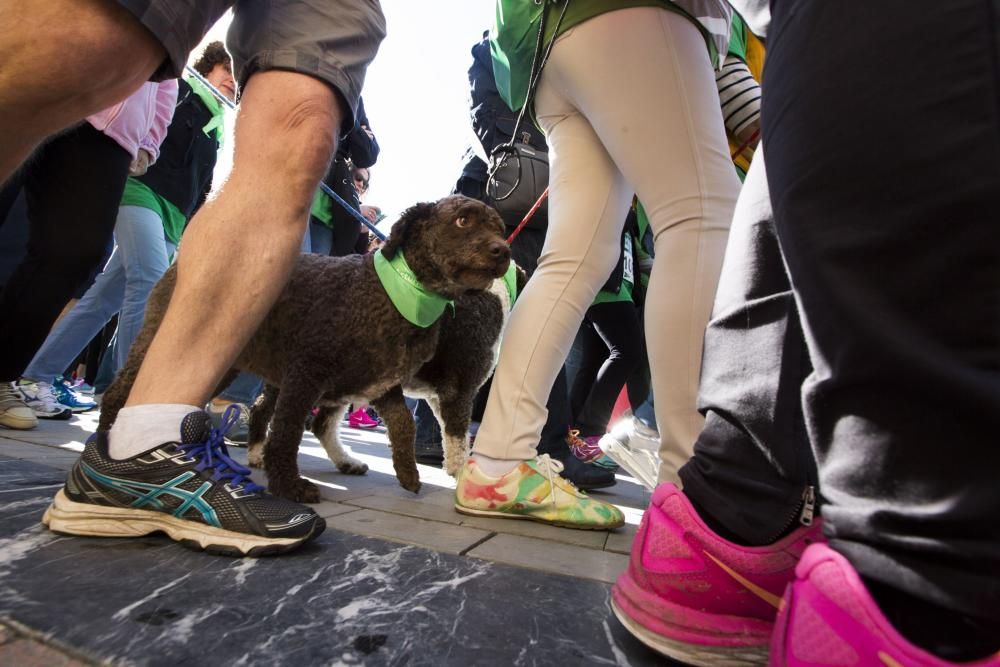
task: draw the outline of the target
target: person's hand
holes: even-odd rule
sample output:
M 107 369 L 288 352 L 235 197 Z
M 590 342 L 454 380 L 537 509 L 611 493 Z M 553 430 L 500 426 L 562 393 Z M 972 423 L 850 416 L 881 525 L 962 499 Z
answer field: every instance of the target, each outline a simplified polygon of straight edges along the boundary
M 361 205 L 361 212 L 373 225 L 377 223 L 378 219 L 378 210 L 374 207 L 366 205 Z
M 130 176 L 141 176 L 146 173 L 153 159 L 152 154 L 144 149 L 139 149 L 136 157 L 130 164 L 128 172 Z

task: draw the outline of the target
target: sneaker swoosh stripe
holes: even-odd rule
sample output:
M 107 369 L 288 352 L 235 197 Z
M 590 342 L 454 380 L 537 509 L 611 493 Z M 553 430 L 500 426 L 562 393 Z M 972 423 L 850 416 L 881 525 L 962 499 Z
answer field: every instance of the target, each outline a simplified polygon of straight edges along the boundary
M 740 584 L 756 596 L 771 605 L 776 609 L 780 609 L 781 597 L 777 596 L 749 580 L 708 552 L 704 550 L 702 552 L 725 572 Z
M 903 667 L 903 665 L 899 662 L 884 652 L 879 650 L 877 654 L 879 659 L 882 663 L 888 667 Z

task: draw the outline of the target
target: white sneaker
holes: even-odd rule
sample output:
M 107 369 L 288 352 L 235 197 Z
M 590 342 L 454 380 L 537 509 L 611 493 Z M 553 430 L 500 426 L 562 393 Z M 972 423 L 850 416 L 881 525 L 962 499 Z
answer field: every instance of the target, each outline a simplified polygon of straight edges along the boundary
M 0 382 L 0 425 L 11 429 L 26 430 L 31 429 L 37 426 L 37 419 L 33 410 L 24 403 L 19 392 L 14 388 L 13 383 Z
M 660 464 L 659 454 L 660 442 L 658 433 L 633 416 L 628 415 L 615 424 L 611 431 L 603 436 L 599 442 L 601 449 L 637 480 L 652 491 L 656 488 Z
M 14 386 L 24 402 L 34 413 L 37 418 L 44 419 L 64 420 L 69 419 L 72 414 L 72 409 L 58 402 L 56 398 L 51 384 L 43 382 L 32 382 L 23 380 Z

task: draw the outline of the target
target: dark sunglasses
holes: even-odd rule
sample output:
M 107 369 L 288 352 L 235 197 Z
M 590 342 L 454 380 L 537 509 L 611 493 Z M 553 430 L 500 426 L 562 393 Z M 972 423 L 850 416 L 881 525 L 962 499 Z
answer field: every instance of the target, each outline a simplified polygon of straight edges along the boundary
M 354 179 L 355 183 L 360 183 L 363 189 L 367 189 L 369 186 L 369 181 L 359 176 L 355 176 Z

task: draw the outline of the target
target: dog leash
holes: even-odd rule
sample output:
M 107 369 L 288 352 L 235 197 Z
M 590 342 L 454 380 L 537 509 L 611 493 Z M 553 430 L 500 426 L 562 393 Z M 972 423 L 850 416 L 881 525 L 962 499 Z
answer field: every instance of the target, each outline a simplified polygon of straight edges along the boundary
M 547 186 L 536 202 L 518 225 L 513 231 L 507 239 L 508 246 L 516 238 L 542 204 L 549 194 L 549 187 Z
M 319 187 L 322 191 L 336 202 L 358 221 L 370 230 L 379 240 L 384 241 L 388 238 L 382 232 L 358 211 L 351 206 L 325 183 L 321 182 Z M 187 72 L 193 76 L 200 82 L 221 102 L 230 109 L 235 109 L 237 105 L 227 98 L 190 65 L 186 65 L 185 68 Z
M 758 140 L 760 136 L 760 130 L 757 130 L 752 134 L 750 138 L 737 148 L 731 155 L 731 159 L 734 161 L 752 144 Z M 750 157 L 752 158 L 754 153 L 753 151 Z

